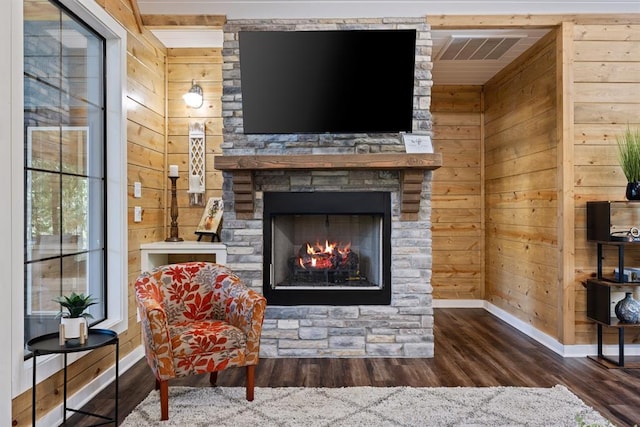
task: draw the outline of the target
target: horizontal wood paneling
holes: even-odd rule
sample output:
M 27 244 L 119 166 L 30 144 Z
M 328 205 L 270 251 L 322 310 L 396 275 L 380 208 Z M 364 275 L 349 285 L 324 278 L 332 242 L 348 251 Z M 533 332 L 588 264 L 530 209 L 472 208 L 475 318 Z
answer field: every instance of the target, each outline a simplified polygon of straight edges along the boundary
M 613 40 L 609 39 L 601 40 L 580 40 L 575 42 L 575 61 L 615 61 L 632 62 L 640 57 L 640 44 L 635 40 Z
M 142 15 L 141 19 L 145 26 L 149 27 L 160 28 L 168 27 L 172 28 L 179 27 L 195 27 L 222 28 L 226 21 L 226 15 L 192 15 L 182 14 L 180 15 Z
M 555 36 L 552 32 L 531 48 L 485 85 L 485 144 L 486 238 L 485 242 L 486 258 L 486 299 L 525 322 L 552 336 L 557 336 L 558 324 L 558 283 L 557 188 L 558 184 L 556 120 L 556 55 Z
M 595 124 L 600 123 L 636 123 L 639 110 L 637 103 L 621 103 L 600 101 L 600 103 L 579 103 L 575 105 L 575 119 L 577 123 L 591 123 Z
M 574 40 L 583 40 L 606 41 L 606 40 L 618 42 L 619 41 L 640 41 L 640 25 L 635 24 L 617 25 L 610 25 L 614 23 L 610 23 L 609 25 L 603 24 L 582 25 L 575 27 L 573 36 Z
M 640 64 L 636 62 L 599 62 L 593 61 L 591 62 L 578 62 L 574 63 L 574 81 L 577 82 L 640 82 Z
M 588 82 L 584 83 L 574 83 L 574 101 L 578 103 L 598 103 L 605 99 L 609 102 L 624 103 L 636 103 L 640 96 L 640 83 L 623 83 L 617 82 L 613 83 L 593 82 Z
M 433 259 L 432 283 L 434 298 L 447 299 L 483 299 L 483 286 L 482 173 L 481 167 L 482 159 L 481 143 L 482 133 L 482 88 L 477 86 L 438 86 L 436 81 L 432 90 L 433 140 L 434 150 L 443 155 L 443 166 L 433 173 L 432 209 Z
M 626 179 L 618 163 L 616 137 L 622 134 L 628 125 L 634 128 L 640 127 L 640 33 L 638 25 L 576 25 L 574 29 L 575 50 L 574 63 L 575 112 L 573 145 L 575 162 L 574 168 L 575 190 L 575 233 L 576 343 L 593 343 L 595 339 L 595 325 L 586 319 L 586 293 L 580 282 L 594 275 L 596 270 L 596 258 L 595 243 L 586 241 L 586 202 L 593 200 L 625 200 Z M 617 260 L 613 253 L 608 248 L 605 252 L 604 265 L 606 270 L 612 269 Z M 629 265 L 640 265 L 640 254 L 636 251 L 627 251 Z M 637 334 L 627 334 L 627 340 L 638 340 Z
M 167 164 L 178 164 L 180 171 L 180 176 L 177 182 L 177 191 L 179 235 L 186 240 L 196 240 L 195 230 L 202 216 L 204 207 L 190 207 L 188 195 L 189 149 L 189 126 L 193 121 L 204 122 L 206 146 L 205 157 L 205 202 L 209 197 L 222 196 L 222 173 L 214 169 L 214 155 L 221 153 L 222 135 L 222 106 L 221 102 L 222 88 L 222 56 L 220 48 L 210 48 L 176 49 L 167 49 Z M 191 88 L 192 80 L 202 87 L 204 98 L 202 108 L 189 108 L 184 102 L 181 96 Z M 166 209 L 165 225 L 170 223 L 170 210 Z M 167 180 L 166 176 L 162 179 Z
M 213 138 L 221 142 L 222 142 L 222 117 L 210 117 L 208 118 L 199 118 L 198 121 L 204 121 L 205 125 L 205 132 L 207 139 L 207 143 Z M 175 136 L 188 136 L 189 123 L 191 119 L 187 117 L 174 117 L 168 124 L 167 132 L 171 140 L 173 140 Z M 218 152 L 221 153 L 221 149 L 219 149 L 218 144 L 213 144 L 212 150 L 218 150 L 214 152 Z
M 636 15 L 623 14 L 565 14 L 559 15 L 555 14 L 543 15 L 507 15 L 503 14 L 495 15 L 457 15 L 431 14 L 426 17 L 426 21 L 433 29 L 446 28 L 452 28 L 456 29 L 469 28 L 486 28 L 484 29 L 497 28 L 502 29 L 512 27 L 516 28 L 521 27 L 532 27 L 547 28 L 559 25 L 564 22 L 572 22 L 578 24 L 588 24 L 597 25 L 610 24 L 614 25 L 621 24 L 624 28 L 632 25 L 637 26 L 640 22 L 640 16 Z
M 222 52 L 222 48 L 167 48 L 168 62 L 173 63 L 187 63 L 195 61 L 210 63 L 223 63 Z
M 490 180 L 495 179 L 499 179 L 506 176 L 512 176 L 520 175 L 522 170 L 546 172 L 551 167 L 555 167 L 555 162 L 557 154 L 555 148 L 547 150 L 538 152 L 528 155 L 522 155 L 507 162 L 500 162 L 489 165 L 485 168 L 486 179 Z M 524 189 L 524 185 L 518 187 Z M 494 156 L 491 160 L 495 160 Z

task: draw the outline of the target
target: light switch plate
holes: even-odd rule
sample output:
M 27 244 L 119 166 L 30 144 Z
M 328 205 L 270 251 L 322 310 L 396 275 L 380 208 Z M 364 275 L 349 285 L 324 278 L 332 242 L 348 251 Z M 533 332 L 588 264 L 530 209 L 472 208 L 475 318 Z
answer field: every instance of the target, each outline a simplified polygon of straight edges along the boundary
M 142 220 L 142 208 L 139 206 L 135 206 L 134 209 L 134 222 L 141 222 Z
M 134 182 L 134 198 L 141 198 L 141 193 L 142 189 L 141 184 L 140 182 Z

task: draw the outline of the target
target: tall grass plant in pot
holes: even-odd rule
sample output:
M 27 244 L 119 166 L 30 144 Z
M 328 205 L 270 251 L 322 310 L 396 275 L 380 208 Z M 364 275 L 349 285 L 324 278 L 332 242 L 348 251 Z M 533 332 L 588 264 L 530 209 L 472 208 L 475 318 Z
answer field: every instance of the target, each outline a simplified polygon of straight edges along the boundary
M 624 134 L 617 138 L 619 163 L 627 179 L 626 199 L 630 200 L 640 200 L 640 129 L 633 130 L 628 127 Z

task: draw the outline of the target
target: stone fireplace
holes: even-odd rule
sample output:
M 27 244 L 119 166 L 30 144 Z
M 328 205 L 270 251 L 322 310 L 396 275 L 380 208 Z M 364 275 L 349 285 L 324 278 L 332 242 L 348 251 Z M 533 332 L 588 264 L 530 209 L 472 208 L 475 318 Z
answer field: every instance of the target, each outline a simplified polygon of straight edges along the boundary
M 262 194 L 264 200 L 263 241 L 263 293 L 273 305 L 389 305 L 391 298 L 391 265 L 390 192 L 266 192 Z
M 224 222 L 221 236 L 228 253 L 227 263 L 255 290 L 266 295 L 268 302 L 261 342 L 261 357 L 433 357 L 433 313 L 431 291 L 431 230 L 430 215 L 431 173 L 442 163 L 440 154 L 407 154 L 399 134 L 324 134 L 248 135 L 243 133 L 241 83 L 238 31 L 281 30 L 384 29 L 415 28 L 417 32 L 414 95 L 413 132 L 430 133 L 431 42 L 429 29 L 422 18 L 307 20 L 229 20 L 224 28 L 223 69 L 223 155 L 215 157 L 215 168 L 223 171 Z M 307 240 L 310 245 L 336 243 L 340 249 L 331 249 L 334 257 L 310 255 L 327 250 L 310 248 L 310 254 L 297 258 Z M 344 200 L 342 212 L 312 211 L 327 194 L 329 200 Z M 358 196 L 368 194 L 382 199 L 374 201 L 372 211 L 361 211 Z M 293 194 L 302 210 L 296 213 L 282 207 L 287 194 Z M 332 230 L 322 243 L 316 237 L 324 227 Z M 274 261 L 273 252 L 283 252 L 282 257 Z M 340 267 L 336 258 L 353 268 Z M 324 268 L 312 267 L 314 262 L 324 263 Z M 330 236 L 347 236 L 344 242 Z M 307 268 L 292 268 L 295 262 Z M 294 299 L 288 292 L 298 293 Z

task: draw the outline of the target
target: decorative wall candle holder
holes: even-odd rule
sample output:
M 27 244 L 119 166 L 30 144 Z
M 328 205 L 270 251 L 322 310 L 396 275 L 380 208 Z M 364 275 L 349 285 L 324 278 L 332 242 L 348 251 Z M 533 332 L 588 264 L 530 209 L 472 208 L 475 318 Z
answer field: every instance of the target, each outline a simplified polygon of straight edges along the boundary
M 178 224 L 177 220 L 178 216 L 177 195 L 176 183 L 178 178 L 178 169 L 177 165 L 170 165 L 169 170 L 169 178 L 171 181 L 171 205 L 170 212 L 171 216 L 170 235 L 165 241 L 168 242 L 179 242 L 184 240 L 178 236 Z

